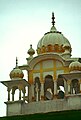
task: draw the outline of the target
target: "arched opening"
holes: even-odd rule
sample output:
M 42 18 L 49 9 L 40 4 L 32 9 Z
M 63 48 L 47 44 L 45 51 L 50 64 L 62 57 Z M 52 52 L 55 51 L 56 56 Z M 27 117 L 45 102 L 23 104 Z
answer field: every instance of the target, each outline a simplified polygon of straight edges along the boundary
M 71 82 L 71 93 L 74 94 L 78 94 L 80 92 L 80 88 L 79 81 L 77 79 L 73 79 Z
M 14 86 L 12 89 L 12 101 L 20 100 L 24 100 L 25 94 L 25 90 L 26 92 L 25 88 L 21 89 L 20 90 L 18 86 Z
M 40 95 L 41 85 L 39 77 L 36 77 L 34 83 L 34 93 L 35 101 L 40 101 Z
M 44 94 L 45 100 L 49 100 L 53 99 L 54 91 L 54 86 L 53 77 L 51 75 L 47 75 L 45 78 L 44 89 Z
M 19 89 L 17 89 L 19 88 L 15 89 L 15 92 L 12 88 L 13 93 L 12 91 L 12 101 L 18 101 L 19 99 Z
M 12 101 L 18 101 L 19 99 L 19 90 L 17 86 L 13 86 L 12 91 L 11 95 L 12 93 Z
M 64 88 L 64 81 L 62 75 L 58 75 L 57 84 L 57 89 L 59 89 L 59 86 L 63 86 Z
M 58 75 L 57 84 L 58 95 L 58 99 L 63 99 L 64 97 L 64 81 L 62 75 Z

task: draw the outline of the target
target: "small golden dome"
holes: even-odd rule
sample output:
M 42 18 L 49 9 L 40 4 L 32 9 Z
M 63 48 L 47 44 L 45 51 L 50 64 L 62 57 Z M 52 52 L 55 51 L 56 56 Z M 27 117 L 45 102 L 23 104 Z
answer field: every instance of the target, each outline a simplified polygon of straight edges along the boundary
M 69 71 L 72 72 L 77 71 L 81 71 L 81 63 L 77 61 L 73 62 L 69 65 Z
M 24 76 L 23 72 L 21 72 L 23 71 L 18 68 L 14 68 L 10 73 L 10 78 L 13 79 L 18 79 L 16 78 L 20 79 L 18 78 L 23 78 Z
M 18 61 L 16 57 L 16 66 L 10 73 L 10 78 L 13 79 L 21 79 L 25 76 L 24 75 L 21 69 L 19 69 L 17 64 L 19 63 L 17 63 Z

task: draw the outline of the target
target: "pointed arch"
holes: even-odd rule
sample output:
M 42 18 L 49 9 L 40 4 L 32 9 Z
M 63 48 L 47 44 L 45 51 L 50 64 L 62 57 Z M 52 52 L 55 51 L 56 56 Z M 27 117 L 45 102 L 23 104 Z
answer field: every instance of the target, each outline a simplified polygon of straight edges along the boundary
M 44 89 L 44 94 L 45 100 L 49 100 L 53 98 L 54 92 L 54 86 L 53 77 L 50 75 L 46 75 L 48 76 L 45 76 Z
M 61 89 L 64 89 L 65 85 L 64 87 L 64 80 L 62 76 L 63 75 L 58 75 L 57 84 L 58 95 L 58 99 L 64 99 L 64 91 Z M 62 87 L 64 88 L 61 88 Z
M 71 93 L 74 94 L 72 93 L 77 94 L 80 92 L 80 87 L 78 79 L 73 79 L 71 82 Z
M 57 83 L 57 87 L 62 86 L 64 87 L 64 81 L 62 75 L 58 75 Z

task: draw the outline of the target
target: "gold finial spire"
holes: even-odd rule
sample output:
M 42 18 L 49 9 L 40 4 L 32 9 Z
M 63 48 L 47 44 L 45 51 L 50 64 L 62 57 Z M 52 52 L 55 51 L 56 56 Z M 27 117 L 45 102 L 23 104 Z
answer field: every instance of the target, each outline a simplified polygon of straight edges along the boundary
M 52 12 L 52 24 L 54 27 L 55 24 L 55 20 L 54 22 L 55 17 L 54 16 L 54 12 Z
M 18 67 L 18 58 L 16 56 L 16 67 Z

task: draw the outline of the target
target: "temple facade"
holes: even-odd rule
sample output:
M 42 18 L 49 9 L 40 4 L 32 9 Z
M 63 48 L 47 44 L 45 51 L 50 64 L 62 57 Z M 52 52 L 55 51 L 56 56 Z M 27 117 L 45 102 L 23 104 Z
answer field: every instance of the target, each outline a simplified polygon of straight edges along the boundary
M 52 13 L 52 26 L 49 32 L 45 33 L 44 35 L 38 42 L 36 52 L 32 47 L 32 45 L 30 45 L 30 49 L 28 51 L 29 57 L 25 59 L 27 60 L 27 64 L 25 65 L 18 66 L 18 61 L 16 57 L 16 66 L 10 73 L 10 80 L 5 81 L 1 81 L 1 83 L 5 85 L 7 87 L 8 97 L 8 101 L 4 103 L 6 104 L 7 116 L 16 115 L 26 114 L 43 113 L 57 111 L 69 110 L 76 109 L 81 109 L 81 59 L 79 58 L 72 58 L 71 55 L 72 50 L 71 45 L 68 39 L 60 32 L 56 29 L 55 24 L 55 20 L 54 13 Z M 19 98 L 18 100 L 14 100 L 15 92 L 18 88 L 19 92 Z M 27 71 L 27 78 L 23 80 L 24 75 L 23 70 Z M 35 52 L 38 54 L 34 57 Z

